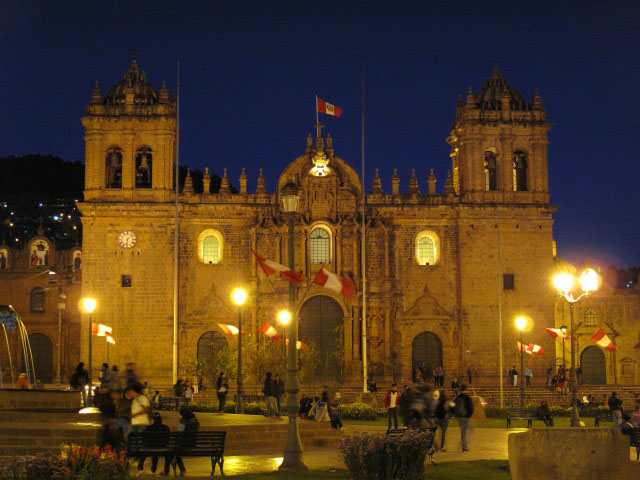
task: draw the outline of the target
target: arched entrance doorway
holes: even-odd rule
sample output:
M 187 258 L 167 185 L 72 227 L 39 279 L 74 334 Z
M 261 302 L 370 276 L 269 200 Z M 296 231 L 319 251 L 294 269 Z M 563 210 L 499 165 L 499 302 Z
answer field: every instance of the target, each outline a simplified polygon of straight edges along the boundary
M 203 363 L 203 374 L 215 378 L 217 377 L 216 366 L 216 361 L 218 353 L 225 347 L 227 346 L 227 341 L 223 333 L 216 331 L 209 331 L 202 335 L 198 341 L 197 346 L 197 361 Z
M 28 336 L 33 357 L 33 361 L 35 370 L 35 376 L 36 380 L 40 380 L 44 383 L 53 383 L 53 346 L 52 342 L 47 335 L 40 333 L 35 333 Z M 22 360 L 23 366 L 23 371 L 27 371 L 24 368 L 24 356 Z
M 582 351 L 580 358 L 580 365 L 582 369 L 582 384 L 606 384 L 606 364 L 604 352 L 598 346 L 589 346 Z
M 344 360 L 343 337 L 344 313 L 341 305 L 329 296 L 319 295 L 307 300 L 302 306 L 299 313 L 299 325 L 300 339 L 306 343 L 314 343 L 320 358 L 318 368 L 314 370 L 315 381 L 321 382 L 334 380 L 342 377 Z
M 422 332 L 414 338 L 412 346 L 412 379 L 417 368 L 420 369 L 429 376 L 433 371 L 436 367 L 443 365 L 442 354 L 442 343 L 438 336 L 431 332 Z

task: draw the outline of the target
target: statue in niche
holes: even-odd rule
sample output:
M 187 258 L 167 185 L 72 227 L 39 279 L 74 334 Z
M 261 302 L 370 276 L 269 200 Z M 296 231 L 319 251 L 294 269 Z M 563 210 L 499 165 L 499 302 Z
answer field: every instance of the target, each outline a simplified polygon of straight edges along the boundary
M 112 148 L 107 152 L 106 167 L 107 188 L 122 188 L 122 155 L 118 148 Z
M 152 157 L 151 150 L 147 148 L 142 148 L 137 151 L 136 160 L 136 188 L 151 188 L 152 184 Z

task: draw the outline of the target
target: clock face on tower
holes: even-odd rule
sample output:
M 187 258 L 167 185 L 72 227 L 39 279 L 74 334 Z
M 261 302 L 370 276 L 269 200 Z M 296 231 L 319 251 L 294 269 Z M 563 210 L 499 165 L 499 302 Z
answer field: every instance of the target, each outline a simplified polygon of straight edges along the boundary
M 136 235 L 133 231 L 127 230 L 120 233 L 118 237 L 118 241 L 119 245 L 123 248 L 131 248 L 135 245 L 137 240 Z

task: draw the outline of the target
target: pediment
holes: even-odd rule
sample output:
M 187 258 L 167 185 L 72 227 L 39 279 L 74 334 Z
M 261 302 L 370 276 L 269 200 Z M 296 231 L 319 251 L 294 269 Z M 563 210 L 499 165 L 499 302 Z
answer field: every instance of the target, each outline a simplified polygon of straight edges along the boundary
M 235 318 L 234 310 L 232 310 L 217 296 L 214 285 L 211 285 L 209 291 L 194 310 L 187 315 L 188 318 L 194 318 L 206 316 L 206 317 L 225 318 Z
M 422 296 L 418 298 L 410 308 L 403 315 L 404 318 L 421 318 L 425 317 L 436 318 L 451 318 L 451 313 L 446 311 L 439 303 L 436 298 L 431 295 L 426 284 L 425 283 L 425 288 Z

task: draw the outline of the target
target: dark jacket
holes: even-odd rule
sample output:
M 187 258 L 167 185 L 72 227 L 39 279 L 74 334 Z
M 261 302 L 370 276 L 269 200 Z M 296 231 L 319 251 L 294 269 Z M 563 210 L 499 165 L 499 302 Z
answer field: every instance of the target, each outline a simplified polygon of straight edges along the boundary
M 273 381 L 271 377 L 267 377 L 266 379 L 265 377 L 263 392 L 264 396 L 274 396 L 274 388 Z
M 454 412 L 457 417 L 466 418 L 470 418 L 473 414 L 473 404 L 471 399 L 466 393 L 461 393 L 456 397 L 455 402 Z
M 608 401 L 608 405 L 611 411 L 617 410 L 621 410 L 622 402 L 617 396 L 611 396 Z
M 284 394 L 284 382 L 280 379 L 278 380 L 274 380 L 273 383 L 274 396 L 283 396 Z

